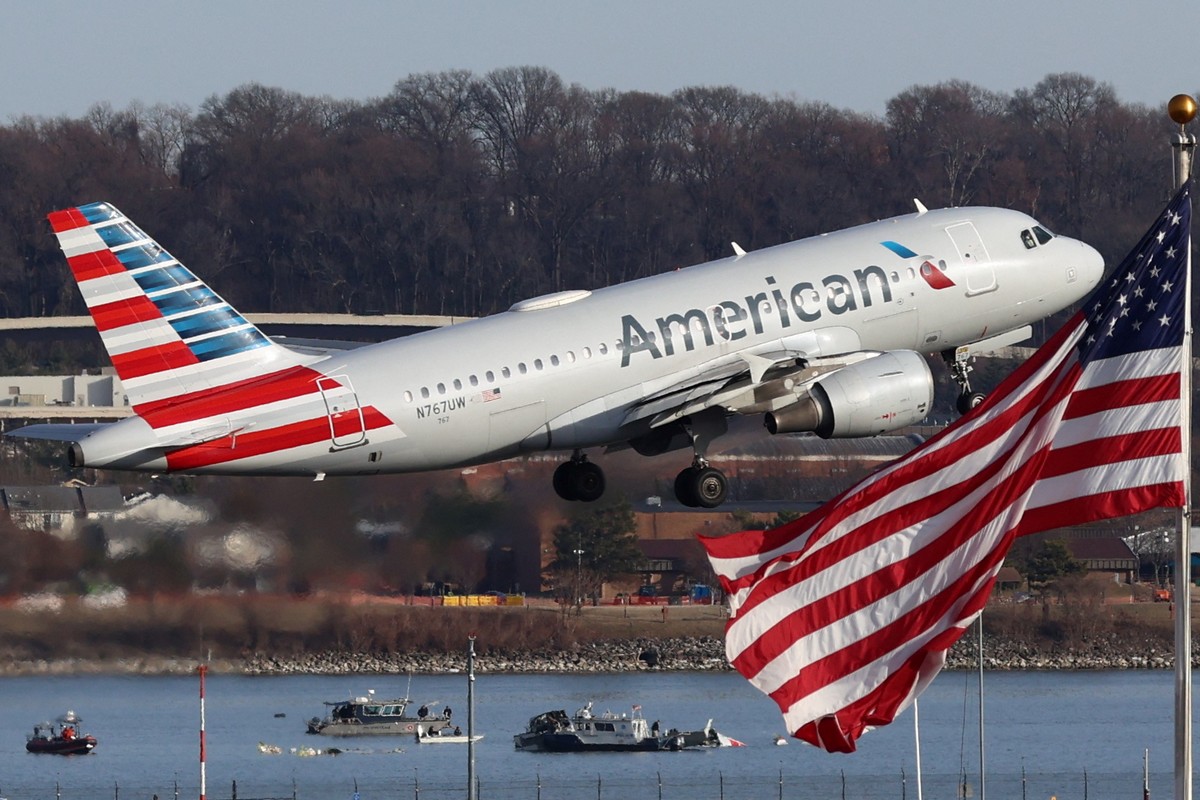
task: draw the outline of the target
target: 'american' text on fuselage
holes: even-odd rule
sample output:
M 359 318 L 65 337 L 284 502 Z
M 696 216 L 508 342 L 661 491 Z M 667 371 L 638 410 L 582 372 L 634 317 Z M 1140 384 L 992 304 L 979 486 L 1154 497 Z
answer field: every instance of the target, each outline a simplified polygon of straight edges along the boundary
M 622 367 L 628 366 L 633 353 L 648 352 L 654 359 L 675 355 L 675 332 L 681 336 L 684 351 L 694 351 L 696 334 L 703 337 L 705 347 L 715 345 L 714 331 L 725 342 L 737 341 L 752 333 L 756 335 L 764 333 L 763 313 L 770 314 L 772 307 L 778 310 L 779 326 L 785 329 L 795 324 L 817 322 L 826 312 L 837 315 L 872 306 L 874 302 L 869 281 L 873 276 L 879 288 L 883 303 L 892 303 L 892 293 L 887 274 L 880 266 L 869 266 L 853 271 L 854 281 L 841 274 L 832 274 L 821 280 L 825 298 L 812 282 L 802 281 L 795 284 L 786 296 L 772 275 L 764 279 L 770 289 L 738 300 L 722 300 L 704 310 L 696 308 L 658 318 L 651 332 L 633 315 L 622 316 Z

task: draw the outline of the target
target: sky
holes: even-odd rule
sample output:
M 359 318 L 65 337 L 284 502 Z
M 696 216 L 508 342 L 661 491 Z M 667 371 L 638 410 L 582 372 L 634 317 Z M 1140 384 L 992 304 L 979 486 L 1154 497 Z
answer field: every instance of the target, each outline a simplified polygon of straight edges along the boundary
M 412 74 L 463 69 L 482 75 L 499 67 L 534 66 L 552 69 L 566 84 L 667 94 L 690 86 L 730 86 L 764 95 L 827 103 L 839 109 L 883 116 L 888 100 L 910 87 L 959 79 L 999 92 L 1032 88 L 1049 73 L 1075 72 L 1113 85 L 1121 102 L 1163 107 L 1173 94 L 1200 90 L 1200 2 L 1097 3 L 1093 0 L 910 0 L 887 2 L 871 0 L 661 0 L 486 0 L 339 0 L 213 0 L 185 3 L 172 0 L 119 0 L 110 4 L 69 0 L 0 1 L 3 45 L 0 49 L 0 123 L 25 115 L 79 117 L 101 101 L 120 111 L 132 102 L 182 104 L 196 111 L 205 100 L 253 82 L 314 96 L 364 100 L 386 95 L 398 81 Z

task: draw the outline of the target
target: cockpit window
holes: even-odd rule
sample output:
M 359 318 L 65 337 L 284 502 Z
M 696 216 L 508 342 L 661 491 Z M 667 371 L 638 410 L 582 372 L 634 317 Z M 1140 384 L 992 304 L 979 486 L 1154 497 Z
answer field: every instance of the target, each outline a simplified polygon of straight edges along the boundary
M 1054 238 L 1054 235 L 1041 226 L 1037 225 L 1030 229 L 1023 230 L 1020 235 L 1024 246 L 1028 249 L 1032 249 L 1038 246 L 1039 244 L 1044 245 Z

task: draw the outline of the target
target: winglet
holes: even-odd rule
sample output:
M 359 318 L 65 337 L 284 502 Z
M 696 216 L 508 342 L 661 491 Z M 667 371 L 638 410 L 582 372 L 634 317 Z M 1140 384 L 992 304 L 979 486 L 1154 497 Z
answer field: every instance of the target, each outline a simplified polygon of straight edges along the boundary
M 746 255 L 746 251 L 736 242 L 731 242 L 731 244 L 735 254 L 735 256 L 739 258 Z
M 925 214 L 928 210 L 926 206 L 917 198 L 913 198 L 913 201 L 916 207 L 918 216 Z

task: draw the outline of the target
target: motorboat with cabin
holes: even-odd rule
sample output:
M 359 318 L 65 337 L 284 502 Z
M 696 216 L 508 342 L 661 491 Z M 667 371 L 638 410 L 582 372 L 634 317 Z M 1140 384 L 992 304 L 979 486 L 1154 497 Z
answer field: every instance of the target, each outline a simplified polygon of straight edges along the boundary
M 514 736 L 514 747 L 519 750 L 550 752 L 633 751 L 679 750 L 702 747 L 715 747 L 734 742 L 713 730 L 711 719 L 702 730 L 684 731 L 674 728 L 665 731 L 657 720 L 649 724 L 642 714 L 640 705 L 633 705 L 631 713 L 618 714 L 608 711 L 596 715 L 591 702 L 571 715 L 562 710 L 546 711 L 531 718 L 525 731 Z
M 408 697 L 387 699 L 376 698 L 370 689 L 367 697 L 357 696 L 345 700 L 324 702 L 328 709 L 324 718 L 313 717 L 307 723 L 307 733 L 331 736 L 398 735 L 419 736 L 438 732 L 447 727 L 453 728 L 451 721 L 452 710 L 446 705 L 440 712 L 431 710 L 433 703 L 423 703 L 413 715 L 408 710 L 413 703 Z
M 82 732 L 81 727 L 82 720 L 73 710 L 69 710 L 54 722 L 43 722 L 34 726 L 32 735 L 27 738 L 26 751 L 33 753 L 46 753 L 68 755 L 88 754 L 96 747 L 97 741 L 94 736 Z

